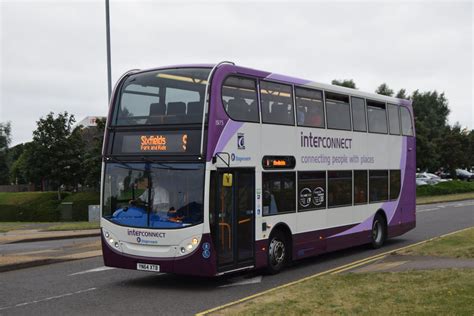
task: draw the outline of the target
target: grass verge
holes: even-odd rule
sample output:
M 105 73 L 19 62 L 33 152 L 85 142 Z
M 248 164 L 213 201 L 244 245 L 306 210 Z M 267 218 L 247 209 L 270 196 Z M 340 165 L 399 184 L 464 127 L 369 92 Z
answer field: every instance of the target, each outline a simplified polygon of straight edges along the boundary
M 0 225 L 0 233 L 4 233 L 13 230 L 24 229 L 27 225 L 27 223 L 15 222 L 1 222 Z
M 41 222 L 43 223 L 33 222 L 0 222 L 0 233 L 3 233 L 15 230 L 30 229 L 34 229 L 42 231 L 52 231 L 75 230 L 81 230 L 94 229 L 99 228 L 100 224 L 98 222 L 94 223 L 84 222 L 53 222 L 49 223 Z
M 444 202 L 457 201 L 463 200 L 474 199 L 474 192 L 470 192 L 468 193 L 449 194 L 445 195 L 425 196 L 417 196 L 416 201 L 417 205 L 436 203 Z
M 436 256 L 444 257 L 465 258 L 474 259 L 474 227 L 449 236 L 438 238 L 417 246 L 403 250 L 397 253 L 404 255 L 413 255 Z
M 357 314 L 370 315 L 429 314 L 471 314 L 474 309 L 474 301 L 471 296 L 474 291 L 474 270 L 470 269 L 457 270 L 451 269 L 444 270 L 400 272 L 396 273 L 371 273 L 359 274 L 327 275 L 291 286 L 217 312 L 215 314 L 224 315 L 324 315 L 342 314 L 346 315 Z
M 42 230 L 47 231 L 59 231 L 76 230 L 80 230 L 97 229 L 101 226 L 98 222 L 70 222 L 68 223 L 63 223 L 55 225 L 49 226 Z

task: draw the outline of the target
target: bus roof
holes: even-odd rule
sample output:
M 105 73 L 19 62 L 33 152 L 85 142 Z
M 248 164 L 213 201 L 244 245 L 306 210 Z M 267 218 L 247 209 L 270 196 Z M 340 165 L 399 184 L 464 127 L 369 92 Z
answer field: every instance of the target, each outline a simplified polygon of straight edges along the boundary
M 327 91 L 360 97 L 368 99 L 411 107 L 412 102 L 411 100 L 403 99 L 381 95 L 379 94 L 366 92 L 355 89 L 329 84 L 322 83 L 313 81 L 280 74 L 263 71 L 247 67 L 239 66 L 237 65 L 225 64 L 226 67 L 233 67 L 238 71 L 248 71 L 260 74 L 260 75 L 264 74 L 266 79 L 273 81 L 278 81 L 295 85 L 321 89 Z M 218 64 L 181 64 L 179 65 L 173 65 L 140 70 L 134 73 L 139 73 L 157 70 L 175 68 L 212 68 Z

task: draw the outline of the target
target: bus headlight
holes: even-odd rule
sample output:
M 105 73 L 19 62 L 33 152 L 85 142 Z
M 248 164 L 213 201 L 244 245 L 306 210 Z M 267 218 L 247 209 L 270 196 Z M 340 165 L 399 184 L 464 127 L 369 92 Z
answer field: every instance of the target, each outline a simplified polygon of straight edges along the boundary
M 197 237 L 193 237 L 182 240 L 179 245 L 177 249 L 179 249 L 177 255 L 183 255 L 191 253 L 196 250 L 200 242 L 200 237 L 196 236 Z
M 112 233 L 104 230 L 103 233 L 104 240 L 108 243 L 110 247 L 117 250 L 122 251 L 121 247 L 121 243 L 119 239 Z

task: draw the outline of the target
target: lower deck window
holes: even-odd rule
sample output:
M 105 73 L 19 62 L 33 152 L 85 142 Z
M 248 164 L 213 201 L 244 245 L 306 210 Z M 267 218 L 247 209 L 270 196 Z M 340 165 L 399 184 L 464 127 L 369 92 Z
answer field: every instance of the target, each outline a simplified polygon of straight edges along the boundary
M 401 175 L 400 170 L 390 170 L 390 200 L 394 200 L 398 198 L 400 191 L 401 179 Z
M 368 179 L 367 170 L 354 170 L 354 205 L 367 203 L 368 187 L 367 181 Z
M 369 170 L 369 202 L 379 202 L 388 200 L 388 170 Z
M 295 212 L 295 197 L 296 193 L 295 178 L 295 172 L 266 172 L 262 174 L 263 200 L 263 215 L 273 215 L 281 213 Z
M 328 207 L 332 207 L 352 205 L 352 171 L 328 171 Z

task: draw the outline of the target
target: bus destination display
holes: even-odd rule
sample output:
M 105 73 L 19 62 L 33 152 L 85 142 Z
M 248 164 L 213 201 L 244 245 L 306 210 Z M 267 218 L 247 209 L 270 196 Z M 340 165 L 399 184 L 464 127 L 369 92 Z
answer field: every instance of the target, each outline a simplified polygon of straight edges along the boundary
M 117 133 L 114 142 L 114 154 L 121 154 L 183 154 L 196 152 L 196 150 L 191 142 L 195 137 L 195 131 L 178 131 L 180 132 L 162 131 L 150 132 L 136 133 Z
M 157 133 L 152 135 L 124 135 L 122 143 L 122 152 L 126 153 L 147 152 L 168 152 L 179 153 L 186 152 L 187 146 L 187 134 L 185 133 L 169 134 Z

